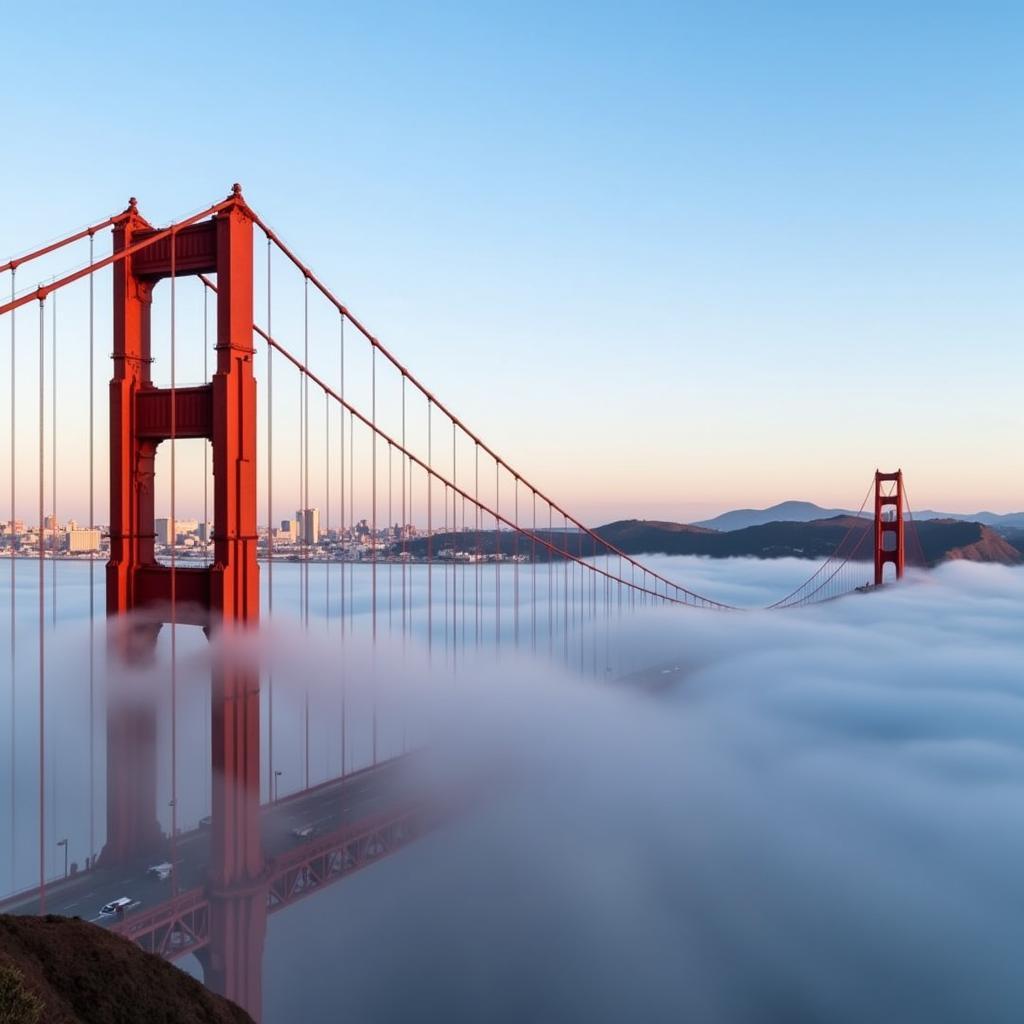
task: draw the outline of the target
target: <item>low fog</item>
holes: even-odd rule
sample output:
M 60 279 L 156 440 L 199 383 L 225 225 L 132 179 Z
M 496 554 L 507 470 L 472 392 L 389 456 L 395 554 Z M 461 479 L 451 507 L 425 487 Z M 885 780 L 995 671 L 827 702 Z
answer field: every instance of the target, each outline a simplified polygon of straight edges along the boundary
M 486 780 L 487 798 L 413 846 L 271 919 L 264 958 L 265 1020 L 442 1021 L 1019 1021 L 1024 1013 L 1024 884 L 1020 879 L 1024 837 L 1024 571 L 954 563 L 898 587 L 805 610 L 737 615 L 658 609 L 622 618 L 610 644 L 646 670 L 611 683 L 579 678 L 529 658 L 483 656 L 461 663 L 454 679 L 437 669 L 430 676 L 408 651 L 400 662 L 377 662 L 374 685 L 396 702 L 429 743 L 422 776 L 443 795 L 449 786 Z M 327 652 L 307 646 L 299 673 L 314 674 Z
M 1024 570 L 960 563 L 911 577 L 902 585 L 797 611 L 724 613 L 666 607 L 603 615 L 565 645 L 495 643 L 484 621 L 480 647 L 428 650 L 422 636 L 387 636 L 371 651 L 365 599 L 347 627 L 317 617 L 305 633 L 277 601 L 274 618 L 233 654 L 262 658 L 263 799 L 272 773 L 283 794 L 331 778 L 369 763 L 374 718 L 380 758 L 415 749 L 415 786 L 443 803 L 456 795 L 462 810 L 411 846 L 269 918 L 263 971 L 264 1022 L 521 1021 L 904 1022 L 1017 1022 L 1024 1019 L 1024 881 Z M 73 861 L 103 845 L 106 698 L 155 704 L 159 820 L 167 832 L 173 794 L 179 827 L 191 829 L 209 809 L 209 684 L 211 659 L 222 654 L 195 629 L 177 639 L 178 782 L 171 777 L 169 637 L 164 629 L 151 665 L 120 677 L 107 671 L 96 640 L 95 711 L 90 711 L 83 598 L 70 571 L 60 601 L 73 620 L 53 633 L 48 688 L 46 836 L 50 875 L 62 870 L 54 839 L 70 835 Z M 32 601 L 26 598 L 15 707 L 14 785 L 0 799 L 15 829 L 1 857 L 11 890 L 33 883 L 38 835 L 36 712 Z M 807 561 L 659 559 L 660 569 L 726 601 L 757 606 L 778 597 L 808 575 Z M 269 762 L 271 677 L 273 681 L 273 763 Z

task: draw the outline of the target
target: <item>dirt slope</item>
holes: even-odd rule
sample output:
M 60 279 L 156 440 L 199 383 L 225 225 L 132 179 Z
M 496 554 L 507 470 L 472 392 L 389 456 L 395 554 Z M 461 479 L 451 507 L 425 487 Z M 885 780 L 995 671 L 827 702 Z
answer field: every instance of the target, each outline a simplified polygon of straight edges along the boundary
M 161 959 L 110 932 L 76 918 L 0 915 L 0 1024 L 214 1024 L 252 1024 L 252 1018 L 241 1008 L 204 988 L 198 981 Z

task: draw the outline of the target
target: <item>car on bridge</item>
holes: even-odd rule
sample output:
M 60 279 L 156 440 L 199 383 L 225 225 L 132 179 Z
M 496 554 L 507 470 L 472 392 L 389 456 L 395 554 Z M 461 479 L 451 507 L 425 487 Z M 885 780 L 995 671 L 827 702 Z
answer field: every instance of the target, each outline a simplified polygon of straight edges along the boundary
M 147 876 L 163 881 L 169 878 L 173 872 L 173 865 L 169 862 L 164 862 L 150 866 L 147 870 Z
M 303 839 L 311 838 L 316 834 L 317 830 L 316 826 L 312 824 L 306 824 L 291 829 L 291 835 L 296 838 Z
M 110 915 L 122 913 L 133 903 L 132 899 L 128 897 L 120 897 L 103 905 L 100 911 L 101 915 Z

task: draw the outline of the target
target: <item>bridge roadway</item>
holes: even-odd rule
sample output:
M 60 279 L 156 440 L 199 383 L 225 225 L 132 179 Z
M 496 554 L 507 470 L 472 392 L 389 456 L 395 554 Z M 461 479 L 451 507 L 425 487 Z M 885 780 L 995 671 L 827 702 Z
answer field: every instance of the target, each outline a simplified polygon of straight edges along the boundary
M 309 844 L 337 830 L 383 813 L 403 800 L 403 782 L 409 767 L 406 758 L 398 758 L 262 806 L 262 833 L 265 857 L 269 860 Z M 101 915 L 100 908 L 112 900 L 128 896 L 133 902 L 124 920 L 152 909 L 172 898 L 171 878 L 162 881 L 147 874 L 149 866 L 171 859 L 171 845 L 169 837 L 163 848 L 130 863 L 92 869 L 46 885 L 46 913 L 76 916 L 107 927 L 119 923 L 117 915 Z M 178 890 L 182 892 L 205 884 L 210 853 L 210 830 L 203 827 L 179 834 L 175 845 L 178 868 Z M 0 903 L 0 912 L 14 914 L 39 914 L 39 894 L 37 890 Z M 295 836 L 291 830 L 312 825 L 315 831 L 308 839 Z

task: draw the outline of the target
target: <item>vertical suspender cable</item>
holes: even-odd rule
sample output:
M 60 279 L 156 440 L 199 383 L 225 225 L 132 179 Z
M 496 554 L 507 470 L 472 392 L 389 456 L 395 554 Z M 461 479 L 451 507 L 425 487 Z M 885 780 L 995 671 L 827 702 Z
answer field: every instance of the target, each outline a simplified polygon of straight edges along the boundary
M 474 451 L 475 458 L 474 475 L 475 545 L 475 600 L 476 604 L 475 613 L 475 637 L 477 648 L 482 642 L 482 629 L 481 576 L 480 524 L 479 483 L 479 442 L 476 441 Z
M 16 311 L 12 309 L 10 313 L 10 422 L 11 426 L 10 447 L 10 518 L 8 524 L 10 567 L 10 725 L 9 798 L 12 811 L 12 825 L 10 831 L 10 855 L 12 891 L 16 883 L 15 866 L 16 856 L 15 833 L 13 818 L 16 802 L 16 761 L 15 757 L 16 737 L 15 723 L 16 701 L 16 632 L 15 539 L 14 535 L 16 486 L 15 475 L 16 449 L 16 385 Z M 16 267 L 11 267 L 11 302 L 15 300 L 16 286 Z
M 406 574 L 407 530 L 408 520 L 406 498 L 406 480 L 408 461 L 406 443 L 406 376 L 402 372 L 401 381 L 401 424 L 403 453 L 402 458 L 402 518 L 401 527 L 402 549 L 402 613 L 403 643 L 405 636 L 407 624 L 406 613 Z
M 329 393 L 325 390 L 324 395 L 325 423 L 325 442 L 326 518 L 325 532 L 329 536 L 331 529 L 331 470 L 330 427 L 331 409 Z M 324 561 L 326 597 L 326 627 L 330 628 L 330 561 Z
M 427 543 L 428 601 L 428 657 L 432 652 L 433 629 L 432 571 L 432 545 L 433 541 L 432 520 L 432 399 L 428 396 L 427 402 L 428 424 L 428 468 L 426 473 L 427 509 Z
M 371 461 L 372 482 L 371 489 L 371 527 L 372 621 L 372 637 L 375 645 L 377 636 L 377 444 L 376 421 L 376 346 L 371 343 L 371 423 L 370 438 L 372 446 Z M 376 663 L 374 662 L 372 673 L 372 763 L 377 765 L 378 724 L 377 720 Z
M 273 575 L 274 557 L 273 542 L 274 538 L 273 517 L 273 347 L 268 340 L 267 347 L 267 519 L 268 619 L 273 617 Z M 273 801 L 276 796 L 274 786 L 274 676 L 271 670 L 268 674 L 268 724 L 267 728 L 268 746 L 268 801 Z M 272 244 L 269 233 L 266 237 L 267 336 L 272 337 Z
M 354 512 L 354 446 L 355 418 L 354 413 L 350 411 L 349 420 L 350 427 L 349 433 L 349 519 L 352 529 L 355 525 Z M 350 566 L 349 573 L 349 607 L 350 627 L 354 626 L 354 566 Z
M 308 583 L 309 573 L 308 548 L 311 531 L 306 526 L 311 523 L 312 517 L 309 511 L 309 445 L 308 398 L 308 376 L 305 371 L 309 365 L 309 278 L 307 273 L 304 278 L 304 370 L 300 373 L 303 441 L 302 446 L 302 485 L 300 519 L 302 535 L 302 601 L 304 626 L 309 627 L 309 596 Z M 304 686 L 304 788 L 309 788 L 310 779 L 309 770 L 310 755 L 309 744 L 310 720 L 309 695 L 309 684 L 306 678 Z
M 171 784 L 171 830 L 172 894 L 176 895 L 178 890 L 176 843 L 177 827 L 176 716 L 176 554 L 177 534 L 176 511 L 176 259 L 177 237 L 173 231 L 170 236 L 170 287 L 171 291 L 170 324 L 170 440 L 171 447 L 170 494 L 171 571 L 170 578 L 171 602 Z
M 344 360 L 345 346 L 344 331 L 345 315 L 341 312 L 339 323 L 339 351 L 340 393 L 339 440 L 340 462 L 339 466 L 341 515 L 340 516 L 340 535 L 342 544 L 341 565 L 341 603 L 340 607 L 341 633 L 344 636 L 345 624 L 345 563 L 347 559 L 347 543 L 345 523 L 345 433 L 344 429 L 345 409 L 344 405 L 345 393 L 345 371 Z M 344 688 L 343 690 L 343 721 L 344 719 Z M 343 758 L 343 774 L 344 772 L 344 756 Z
M 55 631 L 57 622 L 57 555 L 58 533 L 57 508 L 57 435 L 56 431 L 57 411 L 57 393 L 56 389 L 57 377 L 56 363 L 57 345 L 57 293 L 53 292 L 51 298 L 51 436 L 50 446 L 51 456 L 50 535 L 49 545 L 51 568 L 51 593 L 50 598 L 52 625 Z M 57 824 L 56 820 L 57 812 L 56 785 L 57 772 L 56 767 L 57 747 L 51 744 L 50 759 L 50 775 L 51 797 L 50 802 L 51 834 L 56 834 Z
M 466 639 L 466 588 L 467 567 L 465 557 L 462 562 L 461 577 L 461 630 L 462 650 L 465 651 Z M 461 530 L 462 542 L 464 545 L 467 532 L 466 515 L 466 497 L 464 492 L 461 497 L 462 511 L 462 525 Z
M 446 561 L 443 567 L 444 586 L 443 615 L 443 630 L 444 646 L 446 655 L 449 649 L 449 605 L 448 601 L 449 593 L 449 567 Z M 444 481 L 442 489 L 443 514 L 442 535 L 447 541 L 449 536 L 448 523 L 448 494 L 449 488 L 448 483 Z
M 568 665 L 569 637 L 569 606 L 570 596 L 569 587 L 570 569 L 568 531 L 568 518 L 563 512 L 564 576 L 563 596 L 564 600 L 564 641 L 565 661 Z
M 496 648 L 500 646 L 501 634 L 501 621 L 500 540 L 500 530 L 501 526 L 499 518 L 500 508 L 500 463 L 495 458 L 495 514 L 494 519 L 495 523 L 494 544 L 495 574 L 495 638 Z
M 46 913 L 45 870 L 45 643 L 44 628 L 45 606 L 44 521 L 45 430 L 45 299 L 41 297 L 39 301 L 39 386 L 38 391 L 39 413 L 38 464 L 38 581 L 39 589 L 38 612 L 38 644 L 39 756 L 38 763 L 39 785 L 39 868 L 40 914 Z
M 518 648 L 519 638 L 519 523 L 519 503 L 518 499 L 519 477 L 514 475 L 514 520 L 515 526 L 513 559 L 514 557 L 513 574 L 514 612 L 514 645 Z
M 370 533 L 371 587 L 373 642 L 377 644 L 377 346 L 371 341 L 370 350 L 370 442 L 373 446 L 370 455 L 370 471 L 373 477 L 370 486 Z M 373 713 L 373 763 L 377 765 L 377 667 L 376 656 L 372 667 Z
M 531 637 L 532 651 L 536 653 L 536 573 L 537 555 L 536 538 L 537 534 L 536 515 L 536 490 L 532 488 L 532 540 L 531 569 L 532 578 L 531 587 Z
M 376 416 L 376 346 L 371 344 L 371 423 L 370 438 L 372 446 L 371 457 L 371 471 L 372 475 L 371 492 L 371 580 L 372 602 L 372 636 L 375 643 L 377 635 L 377 449 Z M 376 747 L 376 727 L 374 733 L 374 744 Z
M 457 496 L 456 488 L 457 482 L 457 429 L 454 419 L 452 425 L 452 512 L 451 547 L 454 554 L 456 549 L 457 539 L 457 510 L 456 506 Z M 453 652 L 453 666 L 454 666 L 457 635 L 457 563 L 453 554 L 452 565 L 452 622 Z M 458 538 L 458 546 L 461 551 L 461 538 Z
M 52 294 L 51 313 L 52 334 L 51 341 L 51 517 L 52 526 L 50 543 L 51 559 L 51 610 L 53 627 L 56 627 L 57 611 L 57 548 L 58 536 L 57 501 L 57 319 L 57 292 Z
M 339 410 L 339 450 L 340 456 L 339 469 L 340 491 L 340 536 L 342 548 L 340 563 L 340 635 L 343 641 L 345 630 L 345 564 L 347 557 L 347 546 L 345 528 L 345 435 L 344 427 L 345 363 L 344 325 L 345 317 L 342 311 L 339 321 L 339 386 L 342 403 Z M 341 675 L 341 775 L 345 776 L 346 768 L 347 712 L 346 671 L 343 663 Z
M 388 444 L 388 515 L 386 525 L 387 546 L 386 550 L 388 561 L 388 620 L 389 634 L 392 630 L 392 578 L 393 560 L 391 552 L 391 547 L 393 539 L 392 529 L 393 523 L 393 445 L 389 439 Z
M 95 854 L 95 795 L 94 790 L 95 726 L 94 713 L 95 653 L 95 593 L 94 584 L 95 550 L 90 539 L 89 564 L 89 769 L 89 792 L 90 796 L 88 865 L 92 865 Z M 95 527 L 94 487 L 94 274 L 88 275 L 89 291 L 89 503 L 88 526 L 91 532 Z M 94 236 L 90 231 L 89 240 L 89 262 L 91 267 L 94 261 Z
M 411 524 L 414 517 L 413 511 L 414 505 L 414 465 L 411 457 L 407 457 L 408 477 L 407 512 Z M 408 629 L 411 637 L 413 630 L 413 593 L 412 582 L 414 578 L 410 565 L 409 570 L 410 592 L 407 601 Z M 403 406 L 403 436 L 404 434 L 404 404 Z M 404 390 L 403 392 L 403 403 L 404 401 Z
M 203 446 L 203 530 L 205 555 L 209 556 L 210 540 L 208 505 L 208 487 L 210 444 L 209 439 L 204 439 Z M 209 289 L 203 287 L 203 381 L 206 385 L 209 379 L 208 364 L 208 303 Z M 271 329 L 268 322 L 268 334 Z
M 549 657 L 553 656 L 553 650 L 554 638 L 553 634 L 554 622 L 554 597 L 553 588 L 556 568 L 554 560 L 554 550 L 552 546 L 548 551 L 548 613 Z M 553 544 L 553 517 L 551 501 L 548 501 L 549 513 L 548 544 Z
M 307 628 L 309 623 L 309 547 L 311 541 L 311 529 L 312 517 L 310 512 L 309 491 L 309 383 L 308 374 L 304 371 L 301 376 L 302 386 L 303 442 L 302 454 L 303 468 L 302 509 L 301 525 L 303 540 L 302 546 L 303 566 L 303 597 L 304 621 Z M 304 368 L 308 371 L 309 363 L 309 280 L 308 275 L 304 279 Z M 308 724 L 308 685 L 306 691 L 306 715 Z M 307 753 L 307 777 L 306 782 L 308 787 L 308 750 Z

